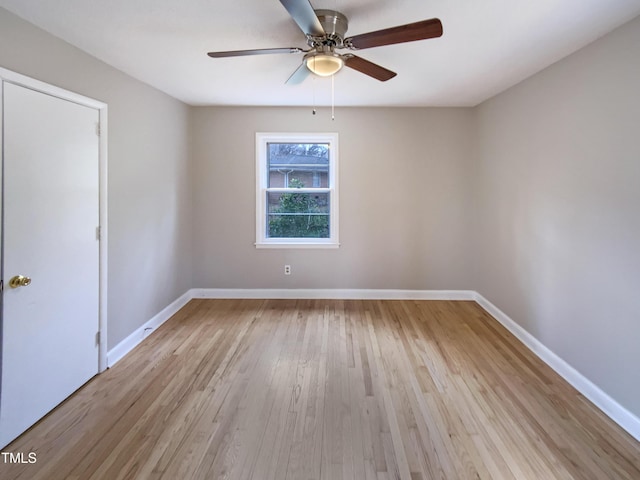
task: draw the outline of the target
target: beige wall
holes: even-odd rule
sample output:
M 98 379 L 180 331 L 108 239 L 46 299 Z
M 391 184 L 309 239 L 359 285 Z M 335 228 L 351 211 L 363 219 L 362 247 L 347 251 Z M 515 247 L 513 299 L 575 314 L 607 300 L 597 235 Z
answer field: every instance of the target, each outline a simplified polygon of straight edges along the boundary
M 479 107 L 476 113 L 478 146 L 476 170 L 477 179 L 476 228 L 479 238 L 474 255 L 477 265 L 474 287 L 535 337 L 632 412 L 640 416 L 640 212 L 640 17 L 632 22 Z
M 200 107 L 193 111 L 194 193 L 194 285 L 199 287 L 238 288 L 367 288 L 390 289 L 464 289 L 472 287 L 468 274 L 468 194 L 472 179 L 468 174 L 471 151 L 472 116 L 469 109 L 337 109 L 335 121 L 331 121 L 329 112 L 321 109 L 315 117 L 308 108 L 214 108 Z M 339 132 L 340 248 L 325 250 L 255 249 L 255 132 Z M 283 275 L 283 264 L 291 264 L 292 276 Z
M 191 210 L 188 133 L 189 107 L 103 63 L 0 8 L 0 66 L 54 85 L 100 100 L 108 104 L 109 123 L 108 136 L 109 162 L 109 181 L 108 348 L 112 347 L 191 287 Z

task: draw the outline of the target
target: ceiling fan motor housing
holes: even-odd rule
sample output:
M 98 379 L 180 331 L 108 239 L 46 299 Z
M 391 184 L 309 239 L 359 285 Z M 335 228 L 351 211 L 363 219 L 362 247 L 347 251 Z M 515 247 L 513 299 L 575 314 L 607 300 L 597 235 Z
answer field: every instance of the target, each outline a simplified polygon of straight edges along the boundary
M 317 38 L 310 38 L 310 46 L 315 47 L 321 45 L 331 45 L 339 47 L 342 47 L 345 34 L 348 28 L 348 18 L 343 14 L 334 10 L 318 9 L 315 12 L 326 34 L 324 37 Z

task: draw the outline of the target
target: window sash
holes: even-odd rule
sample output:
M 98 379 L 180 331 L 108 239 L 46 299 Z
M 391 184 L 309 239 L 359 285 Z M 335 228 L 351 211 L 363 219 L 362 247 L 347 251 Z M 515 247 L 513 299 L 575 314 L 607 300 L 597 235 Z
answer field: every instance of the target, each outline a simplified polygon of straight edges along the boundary
M 270 193 L 330 193 L 334 190 L 331 188 L 320 187 L 316 187 L 306 188 L 308 187 L 300 188 L 291 188 L 273 187 L 271 188 L 264 188 L 263 191 Z

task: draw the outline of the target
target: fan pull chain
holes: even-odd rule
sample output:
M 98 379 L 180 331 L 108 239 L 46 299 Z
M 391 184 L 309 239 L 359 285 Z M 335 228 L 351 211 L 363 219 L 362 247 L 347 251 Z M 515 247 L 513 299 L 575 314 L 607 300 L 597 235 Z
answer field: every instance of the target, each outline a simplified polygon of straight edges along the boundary
M 312 76 L 312 91 L 313 103 L 312 114 L 315 115 L 316 115 L 316 89 L 315 76 L 316 75 Z
M 335 86 L 334 82 L 335 74 L 333 74 L 331 78 L 332 82 L 332 111 L 331 118 L 333 122 L 335 119 Z M 334 0 L 334 10 L 338 12 L 338 0 Z
M 334 82 L 335 74 L 331 76 L 331 101 L 332 105 L 331 106 L 332 110 L 331 117 L 332 121 L 336 119 L 334 114 L 335 110 L 335 86 Z

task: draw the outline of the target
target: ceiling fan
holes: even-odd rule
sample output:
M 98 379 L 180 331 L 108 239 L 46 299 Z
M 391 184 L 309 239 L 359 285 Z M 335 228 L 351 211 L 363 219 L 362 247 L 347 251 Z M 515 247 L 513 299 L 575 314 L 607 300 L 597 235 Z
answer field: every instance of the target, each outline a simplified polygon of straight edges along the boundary
M 386 81 L 396 76 L 396 73 L 381 66 L 350 53 L 339 54 L 335 50 L 342 49 L 356 50 L 439 37 L 444 33 L 439 19 L 431 19 L 362 34 L 345 38 L 345 34 L 348 28 L 348 18 L 338 11 L 323 9 L 314 10 L 309 0 L 279 0 L 305 35 L 309 49 L 295 47 L 283 48 L 271 48 L 215 52 L 208 52 L 209 56 L 215 58 L 285 53 L 304 54 L 303 62 L 289 78 L 286 84 L 299 84 L 311 73 L 321 76 L 335 75 L 344 65 L 381 81 Z

